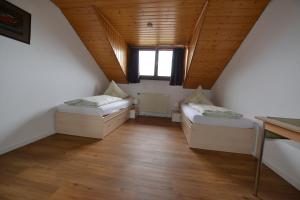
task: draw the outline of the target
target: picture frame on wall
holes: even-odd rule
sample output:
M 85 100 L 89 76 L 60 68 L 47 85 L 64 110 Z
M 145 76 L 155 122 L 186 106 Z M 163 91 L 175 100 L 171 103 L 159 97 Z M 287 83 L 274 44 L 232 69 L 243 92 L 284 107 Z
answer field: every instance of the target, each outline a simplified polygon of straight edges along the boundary
M 0 35 L 1 35 L 20 41 L 25 43 L 30 44 L 31 24 L 31 14 L 20 8 L 5 0 L 0 0 Z

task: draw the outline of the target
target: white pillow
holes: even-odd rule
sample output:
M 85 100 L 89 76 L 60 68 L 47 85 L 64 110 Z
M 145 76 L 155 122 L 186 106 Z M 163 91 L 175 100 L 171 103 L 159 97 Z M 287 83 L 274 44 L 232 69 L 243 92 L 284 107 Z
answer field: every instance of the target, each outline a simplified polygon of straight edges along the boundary
M 192 95 L 184 99 L 184 103 L 191 103 L 200 104 L 213 105 L 213 103 L 203 94 L 201 86 L 199 86 Z
M 129 95 L 122 90 L 116 83 L 112 80 L 108 87 L 104 93 L 104 95 L 107 95 L 116 97 L 123 98 L 123 99 L 128 97 Z

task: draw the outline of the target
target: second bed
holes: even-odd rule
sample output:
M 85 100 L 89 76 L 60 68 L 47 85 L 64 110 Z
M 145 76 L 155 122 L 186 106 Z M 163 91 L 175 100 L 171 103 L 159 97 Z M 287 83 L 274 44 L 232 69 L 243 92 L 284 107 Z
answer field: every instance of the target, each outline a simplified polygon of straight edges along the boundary
M 251 120 L 244 118 L 237 119 L 217 118 L 207 117 L 202 115 L 196 110 L 186 104 L 181 104 L 182 118 L 182 127 L 187 140 L 188 144 L 191 148 L 196 148 L 212 150 L 230 152 L 248 154 L 252 154 L 253 152 L 255 141 L 255 135 L 254 124 Z

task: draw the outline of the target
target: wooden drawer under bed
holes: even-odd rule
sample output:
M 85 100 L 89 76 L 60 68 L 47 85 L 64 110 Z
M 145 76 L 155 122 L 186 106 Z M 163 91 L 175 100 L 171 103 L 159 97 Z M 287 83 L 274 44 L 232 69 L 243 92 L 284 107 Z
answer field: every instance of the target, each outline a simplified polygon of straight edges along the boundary
M 101 139 L 108 134 L 117 128 L 129 119 L 129 113 L 130 107 L 128 107 L 119 111 L 106 116 L 97 116 L 87 115 L 75 113 L 60 112 L 56 112 L 55 119 L 55 124 L 56 132 L 59 133 L 78 136 L 94 138 Z

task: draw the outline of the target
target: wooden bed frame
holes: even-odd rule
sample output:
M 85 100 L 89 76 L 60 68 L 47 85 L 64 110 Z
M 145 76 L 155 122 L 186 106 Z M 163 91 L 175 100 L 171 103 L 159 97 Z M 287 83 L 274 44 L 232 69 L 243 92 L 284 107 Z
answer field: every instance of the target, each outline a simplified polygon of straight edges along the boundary
M 237 128 L 221 126 L 217 126 L 193 123 L 187 118 L 182 111 L 182 118 L 181 122 L 182 128 L 187 140 L 187 142 L 190 148 L 196 148 L 203 149 L 220 151 L 237 153 L 248 154 L 252 154 L 254 149 L 255 141 L 255 130 L 250 128 Z
M 99 116 L 87 115 L 75 113 L 60 112 L 58 111 L 56 112 L 55 121 L 56 133 L 60 133 L 70 135 L 102 139 L 108 134 L 124 123 L 126 121 L 129 119 L 129 112 L 131 107 L 130 107 L 119 110 L 120 111 L 104 116 Z

